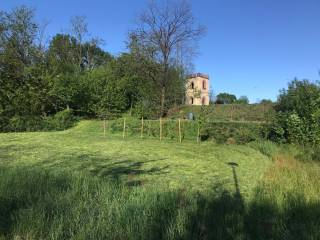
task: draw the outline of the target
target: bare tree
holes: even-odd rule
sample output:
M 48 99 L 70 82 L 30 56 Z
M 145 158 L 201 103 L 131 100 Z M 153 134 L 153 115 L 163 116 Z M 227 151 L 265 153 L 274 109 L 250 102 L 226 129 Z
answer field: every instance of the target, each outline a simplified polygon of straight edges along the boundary
M 88 33 L 88 29 L 87 25 L 86 18 L 85 16 L 76 16 L 72 17 L 70 22 L 71 26 L 71 32 L 77 41 L 78 49 L 78 55 L 79 65 L 81 65 L 83 56 L 82 49 L 82 45 Z
M 138 27 L 135 32 L 135 35 L 143 45 L 149 46 L 154 52 L 154 57 L 157 62 L 161 64 L 162 68 L 162 76 L 160 80 L 161 93 L 160 102 L 161 107 L 160 110 L 162 116 L 165 110 L 166 89 L 170 80 L 168 74 L 171 66 L 178 62 L 182 63 L 181 59 L 177 59 L 184 53 L 191 53 L 195 47 L 196 43 L 205 31 L 204 27 L 197 25 L 192 13 L 190 5 L 185 0 L 173 0 L 171 1 L 160 2 L 152 1 L 150 2 L 147 8 L 140 16 L 138 20 Z

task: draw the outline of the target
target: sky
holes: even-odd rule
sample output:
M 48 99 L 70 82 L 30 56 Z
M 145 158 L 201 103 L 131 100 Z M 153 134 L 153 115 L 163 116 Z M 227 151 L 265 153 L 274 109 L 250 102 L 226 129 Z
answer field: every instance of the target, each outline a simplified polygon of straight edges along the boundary
M 238 97 L 247 95 L 251 103 L 262 99 L 269 99 L 276 100 L 279 90 L 286 87 L 288 83 L 296 77 L 300 79 L 308 79 L 314 81 L 320 78 L 319 74 L 320 68 L 320 0 L 190 0 L 194 15 L 198 23 L 206 26 L 207 32 L 198 45 L 198 54 L 194 60 L 194 71 L 210 75 L 210 84 L 215 94 L 226 92 L 234 94 Z M 34 8 L 36 12 L 36 20 L 49 22 L 46 32 L 49 38 L 59 32 L 68 32 L 70 17 L 77 15 L 86 15 L 89 31 L 92 36 L 98 36 L 105 41 L 103 48 L 113 54 L 118 55 L 126 50 L 127 31 L 134 28 L 136 16 L 145 9 L 147 0 L 59 0 L 0 0 L 0 11 L 10 11 L 13 7 L 24 5 Z

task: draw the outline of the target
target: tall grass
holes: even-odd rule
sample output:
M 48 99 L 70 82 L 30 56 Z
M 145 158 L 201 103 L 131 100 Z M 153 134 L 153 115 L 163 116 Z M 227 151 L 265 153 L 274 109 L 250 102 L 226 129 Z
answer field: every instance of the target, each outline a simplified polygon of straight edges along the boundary
M 274 155 L 280 150 L 280 148 L 276 143 L 269 141 L 263 141 L 259 140 L 261 141 L 256 141 L 248 143 L 248 147 L 249 146 L 254 149 L 271 158 Z
M 39 169 L 0 169 L 0 176 L 0 232 L 3 238 L 24 239 L 160 239 L 174 239 L 186 235 L 186 215 L 195 205 L 195 200 L 186 193 L 173 192 L 158 188 L 144 187 L 129 187 L 82 174 L 76 175 L 69 172 L 62 172 L 53 174 Z
M 205 195 L 185 190 L 169 190 L 162 186 L 126 186 L 122 184 L 83 174 L 77 174 L 66 172 L 60 172 L 50 173 L 46 170 L 34 168 L 23 169 L 19 168 L 12 169 L 0 168 L 0 239 L 320 239 L 320 204 L 319 200 L 320 186 L 318 175 L 319 166 L 311 166 L 296 162 L 292 159 L 278 158 L 273 166 L 267 173 L 250 200 L 243 199 L 241 195 L 223 191 L 219 193 Z

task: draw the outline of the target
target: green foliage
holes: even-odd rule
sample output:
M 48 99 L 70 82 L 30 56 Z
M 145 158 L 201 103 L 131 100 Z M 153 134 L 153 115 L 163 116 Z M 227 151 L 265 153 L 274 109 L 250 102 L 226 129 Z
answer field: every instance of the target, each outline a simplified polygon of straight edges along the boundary
M 3 130 L 6 131 L 12 131 L 16 132 L 27 131 L 37 131 L 41 130 L 46 129 L 46 124 L 44 120 L 41 117 L 37 116 L 27 116 L 23 117 L 19 116 L 15 116 L 11 118 L 10 119 L 8 123 Z
M 227 93 L 219 93 L 216 97 L 216 103 L 219 104 L 230 104 L 235 103 L 237 99 L 235 95 Z
M 231 137 L 235 143 L 242 144 L 262 139 L 263 135 L 264 126 L 260 124 L 253 123 L 229 122 L 207 122 L 201 130 L 201 140 L 211 140 L 215 141 L 219 143 L 226 143 Z
M 310 162 L 314 161 L 316 162 L 320 162 L 320 148 L 317 144 L 316 146 L 304 146 L 299 148 L 299 152 L 296 156 L 296 158 L 303 161 Z
M 243 104 L 214 104 L 216 105 L 204 106 L 183 106 L 176 108 L 172 109 L 169 113 L 168 117 L 173 118 L 187 118 L 187 113 L 192 112 L 197 120 L 200 115 L 202 107 L 203 108 L 207 109 L 207 119 L 211 121 L 255 121 L 264 122 L 268 121 L 273 118 L 274 114 L 273 104 L 247 104 L 249 105 Z
M 56 113 L 53 117 L 47 118 L 47 122 L 49 126 L 50 129 L 59 130 L 64 130 L 70 128 L 75 125 L 76 120 L 71 109 L 66 109 L 62 111 Z
M 287 121 L 287 140 L 291 143 L 297 143 L 295 144 L 303 143 L 307 142 L 307 139 L 305 139 L 306 135 L 305 134 L 306 132 L 305 125 L 302 119 L 295 113 L 293 113 L 289 115 Z
M 319 129 L 320 123 L 319 119 L 320 105 L 320 87 L 318 83 L 313 83 L 307 80 L 300 81 L 295 78 L 289 85 L 287 90 L 282 90 L 275 108 L 278 112 L 273 122 L 274 129 L 278 131 L 271 132 L 271 139 L 276 139 L 274 140 L 285 138 L 287 142 L 306 145 L 307 144 L 315 145 L 320 143 L 320 134 Z M 279 137 L 274 137 L 276 135 Z
M 233 138 L 236 143 L 242 144 L 261 139 L 263 139 L 266 126 L 258 123 L 228 122 L 224 122 L 190 121 L 183 120 L 185 121 L 181 121 L 181 126 L 182 138 L 186 140 L 197 140 L 198 128 L 200 126 L 200 137 L 202 141 L 210 140 L 219 143 L 226 143 L 229 138 Z M 179 139 L 178 124 L 178 120 L 162 119 L 162 134 L 163 138 L 174 139 Z M 160 131 L 160 120 L 144 120 L 144 124 L 143 137 L 159 137 Z M 126 118 L 126 134 L 133 136 L 137 136 L 141 135 L 141 127 L 142 123 L 141 120 L 133 118 Z M 110 122 L 110 128 L 112 133 L 122 133 L 123 127 L 124 119 L 118 119 Z
M 249 100 L 247 96 L 241 96 L 240 98 L 235 101 L 235 103 L 240 104 L 249 104 Z
M 1 119 L 4 123 L 0 125 L 0 132 L 7 132 L 14 131 L 12 132 L 33 131 L 41 131 L 64 130 L 73 126 L 78 119 L 73 115 L 72 110 L 67 109 L 62 111 L 61 111 L 52 116 L 37 116 L 32 115 L 20 116 L 15 116 L 9 119 Z
M 314 83 L 307 80 L 300 80 L 296 79 L 289 83 L 288 88 L 281 90 L 276 106 L 276 110 L 279 112 L 295 112 L 299 117 L 303 117 L 307 120 L 310 121 L 313 113 L 319 109 L 320 105 L 320 87 L 318 83 Z
M 125 112 L 130 111 L 136 116 L 148 118 L 159 116 L 161 92 L 162 86 L 158 84 L 162 73 L 160 64 L 153 58 L 144 54 L 131 43 L 130 52 L 124 53 L 117 57 L 112 56 L 99 47 L 99 39 L 84 39 L 80 41 L 79 36 L 57 33 L 50 41 L 47 49 L 37 43 L 39 27 L 34 18 L 34 11 L 26 7 L 19 7 L 10 12 L 1 12 L 0 21 L 0 82 L 1 86 L 0 93 L 0 130 L 7 130 L 13 129 L 19 131 L 26 129 L 35 130 L 36 118 L 40 123 L 45 116 L 51 116 L 60 111 L 67 108 L 73 109 L 76 116 L 97 117 L 111 119 L 121 116 Z M 165 109 L 182 102 L 184 94 L 184 79 L 181 66 L 170 66 L 167 70 L 168 85 L 166 83 L 166 91 Z M 46 129 L 42 125 L 36 129 Z M 84 21 L 79 23 L 85 25 Z

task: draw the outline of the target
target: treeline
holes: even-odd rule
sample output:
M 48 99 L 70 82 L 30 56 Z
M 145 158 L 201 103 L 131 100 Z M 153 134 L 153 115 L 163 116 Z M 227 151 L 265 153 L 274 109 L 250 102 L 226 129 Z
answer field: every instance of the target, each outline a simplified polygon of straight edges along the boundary
M 42 120 L 52 117 L 63 110 L 67 118 L 72 110 L 74 115 L 84 117 L 97 117 L 112 118 L 126 111 L 139 116 L 154 117 L 162 114 L 163 108 L 168 109 L 173 105 L 182 103 L 184 96 L 184 69 L 182 64 L 174 63 L 166 65 L 165 101 L 163 102 L 163 90 L 164 86 L 161 80 L 163 76 L 163 65 L 153 56 L 149 54 L 151 50 L 146 51 L 146 46 L 139 40 L 133 31 L 130 35 L 127 42 L 128 52 L 115 57 L 101 48 L 102 41 L 98 38 L 89 38 L 85 17 L 73 17 L 70 22 L 70 33 L 58 33 L 45 44 L 44 28 L 35 21 L 35 11 L 23 6 L 8 12 L 0 12 L 0 130 L 4 131 L 19 130 L 35 130 Z
M 249 100 L 247 96 L 240 96 L 237 100 L 237 97 L 233 94 L 225 93 L 225 92 L 223 93 L 219 93 L 216 97 L 213 102 L 216 104 L 249 104 Z

